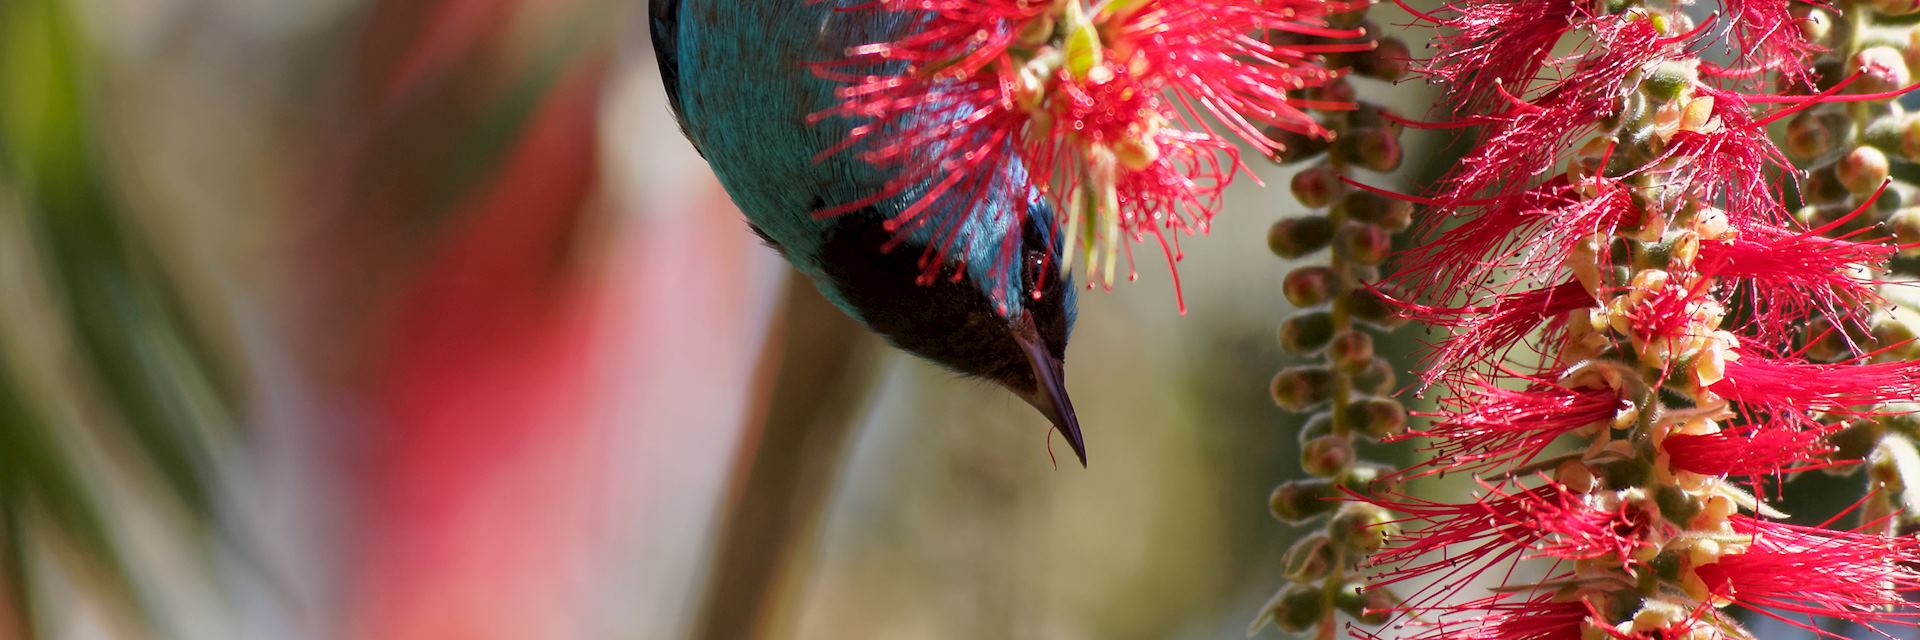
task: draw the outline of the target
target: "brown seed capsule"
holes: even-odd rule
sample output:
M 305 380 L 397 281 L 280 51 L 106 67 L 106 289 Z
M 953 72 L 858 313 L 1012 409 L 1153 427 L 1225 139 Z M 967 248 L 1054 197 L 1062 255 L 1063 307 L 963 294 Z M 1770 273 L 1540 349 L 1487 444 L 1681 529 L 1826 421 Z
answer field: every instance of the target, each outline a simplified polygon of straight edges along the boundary
M 1397 382 L 1397 375 L 1391 363 L 1385 359 L 1376 356 L 1373 361 L 1365 370 L 1353 376 L 1352 381 L 1355 390 L 1362 393 L 1377 395 L 1386 395 L 1392 393 Z
M 1347 438 L 1335 435 L 1327 435 L 1315 439 L 1307 443 L 1303 449 L 1301 466 L 1308 474 L 1318 477 L 1332 477 L 1338 475 L 1352 464 L 1355 458 L 1355 452 L 1351 443 Z
M 1790 158 L 1801 161 L 1807 161 L 1818 158 L 1833 149 L 1839 136 L 1835 130 L 1827 126 L 1826 119 L 1821 114 L 1812 112 L 1802 112 L 1790 119 L 1786 127 L 1784 149 Z
M 1352 223 L 1343 226 L 1340 236 L 1342 254 L 1356 263 L 1370 266 L 1382 264 L 1392 252 L 1392 238 L 1390 232 L 1380 227 L 1362 223 Z
M 1386 330 L 1390 330 L 1405 325 L 1408 321 L 1392 303 L 1382 296 L 1381 292 L 1370 288 L 1361 287 L 1350 290 L 1343 299 L 1347 311 L 1354 320 Z
M 1270 613 L 1276 627 L 1290 633 L 1302 632 L 1312 628 L 1330 613 L 1330 603 L 1325 590 L 1312 586 L 1296 584 L 1289 586 L 1275 597 Z
M 1354 164 L 1378 172 L 1391 172 L 1401 164 L 1403 152 L 1396 132 L 1391 129 L 1375 127 L 1348 131 L 1335 142 L 1335 152 Z
M 1910 81 L 1910 74 L 1904 57 L 1900 51 L 1888 46 L 1874 46 L 1859 52 L 1849 59 L 1848 72 L 1861 74 L 1849 89 L 1851 93 L 1859 94 L 1888 92 L 1905 87 Z M 1897 3 L 1906 4 L 1914 0 L 1890 0 Z
M 1331 313 L 1324 310 L 1313 310 L 1296 313 L 1282 322 L 1279 332 L 1280 345 L 1289 353 L 1300 354 L 1309 354 L 1317 352 L 1328 345 L 1334 334 L 1334 326 Z
M 1370 365 L 1374 355 L 1373 341 L 1371 335 L 1362 330 L 1346 329 L 1333 336 L 1329 343 L 1327 356 L 1328 360 L 1338 372 L 1350 375 L 1363 371 Z
M 1352 68 L 1354 73 L 1362 76 L 1391 82 L 1400 80 L 1406 75 L 1410 67 L 1411 54 L 1406 44 L 1397 38 L 1386 38 L 1378 41 L 1376 47 L 1370 51 L 1355 54 L 1352 60 Z
M 1323 216 L 1304 216 L 1284 219 L 1277 222 L 1270 228 L 1268 236 L 1269 248 L 1277 256 L 1290 259 L 1299 258 L 1329 246 L 1334 234 L 1334 227 L 1331 220 Z
M 1390 590 L 1384 587 L 1369 588 L 1364 581 L 1355 580 L 1343 583 L 1333 599 L 1337 609 L 1364 625 L 1381 625 L 1390 620 L 1401 601 Z
M 1334 372 L 1325 366 L 1299 366 L 1280 370 L 1272 380 L 1270 387 L 1275 404 L 1291 412 L 1302 412 L 1331 398 Z
M 1291 192 L 1301 204 L 1309 208 L 1322 208 L 1333 204 L 1343 193 L 1345 186 L 1339 179 L 1339 174 L 1329 165 L 1317 165 L 1298 172 L 1291 179 Z
M 1334 211 L 1348 220 L 1376 225 L 1391 231 L 1401 231 L 1411 226 L 1414 207 L 1412 203 L 1399 199 L 1387 197 L 1373 192 L 1362 190 L 1352 190 L 1334 206 Z
M 1297 524 L 1331 512 L 1340 504 L 1338 497 L 1343 495 L 1333 482 L 1322 477 L 1289 481 L 1278 486 L 1271 494 L 1269 500 L 1270 511 L 1278 521 Z
M 1355 430 L 1362 435 L 1374 440 L 1379 440 L 1404 433 L 1406 429 L 1408 414 L 1406 408 L 1395 399 L 1383 397 L 1368 397 L 1354 400 L 1347 405 L 1346 416 L 1353 422 Z
M 1278 149 L 1269 153 L 1269 158 L 1276 163 L 1284 165 L 1318 157 L 1331 147 L 1331 141 L 1321 137 L 1270 126 L 1264 133 L 1278 144 Z
M 1860 196 L 1872 193 L 1885 183 L 1890 173 L 1891 168 L 1889 159 L 1882 150 L 1869 146 L 1860 146 L 1851 150 L 1837 162 L 1835 169 L 1836 177 L 1842 186 L 1852 195 Z
M 1330 267 L 1323 266 L 1309 266 L 1293 269 L 1283 278 L 1283 292 L 1288 301 L 1296 307 L 1301 308 L 1316 306 L 1327 301 L 1331 295 L 1336 276 Z
M 1316 582 L 1330 574 L 1337 560 L 1336 552 L 1327 535 L 1323 533 L 1318 533 L 1299 540 L 1289 549 L 1283 559 L 1284 574 L 1292 581 L 1301 583 Z
M 1390 536 L 1397 532 L 1392 514 L 1378 506 L 1359 502 L 1349 502 L 1340 508 L 1328 524 L 1327 531 L 1333 543 L 1363 556 L 1381 548 Z

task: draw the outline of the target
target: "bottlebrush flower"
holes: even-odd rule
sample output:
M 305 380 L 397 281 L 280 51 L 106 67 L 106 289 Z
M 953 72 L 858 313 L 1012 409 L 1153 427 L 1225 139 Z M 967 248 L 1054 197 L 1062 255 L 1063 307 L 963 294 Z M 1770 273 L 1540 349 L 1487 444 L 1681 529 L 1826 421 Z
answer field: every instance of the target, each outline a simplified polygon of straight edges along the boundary
M 1450 208 L 1472 205 L 1471 211 L 1454 210 L 1456 215 L 1426 220 L 1421 230 L 1421 244 L 1397 256 L 1402 275 L 1392 279 L 1395 285 L 1416 299 L 1444 292 L 1449 296 L 1461 293 L 1511 295 L 1515 289 L 1489 287 L 1501 272 L 1551 273 L 1578 255 L 1589 258 L 1590 271 L 1605 267 L 1606 253 L 1584 244 L 1595 237 L 1609 235 L 1622 225 L 1637 222 L 1641 215 L 1629 190 L 1618 182 L 1600 178 L 1577 183 L 1559 175 L 1525 191 L 1476 200 L 1462 196 L 1451 199 L 1410 198 L 1429 205 Z M 1594 273 L 1582 273 L 1589 289 L 1597 285 Z M 1408 307 L 1415 317 L 1422 315 L 1421 308 Z
M 817 73 L 840 84 L 841 104 L 813 115 L 813 121 L 842 117 L 855 123 L 845 143 L 825 153 L 851 153 L 895 175 L 877 192 L 820 213 L 832 216 L 910 192 L 916 198 L 889 223 L 903 233 L 927 227 L 946 230 L 989 198 L 1020 202 L 1034 188 L 1056 200 L 1073 251 L 1086 251 L 1088 282 L 1114 283 L 1118 252 L 1153 236 L 1171 264 L 1178 259 L 1177 235 L 1206 231 L 1224 188 L 1244 170 L 1236 144 L 1267 154 L 1281 150 L 1269 130 L 1328 137 L 1304 109 L 1350 109 L 1349 105 L 1292 98 L 1287 93 L 1318 86 L 1340 75 L 1316 65 L 1320 54 L 1365 50 L 1367 43 L 1278 44 L 1278 33 L 1333 40 L 1359 37 L 1360 31 L 1327 28 L 1324 16 L 1365 5 L 1321 0 L 1145 0 L 1032 2 L 1027 0 L 878 0 L 845 9 L 876 14 L 909 27 L 816 66 Z M 1026 179 L 1005 185 L 968 178 L 996 174 L 1010 166 L 1024 166 Z
M 1772 476 L 1833 466 L 1824 456 L 1834 450 L 1825 439 L 1837 429 L 1814 423 L 1806 427 L 1768 424 L 1703 433 L 1677 433 L 1668 436 L 1659 444 L 1672 469 L 1707 476 Z
M 1502 388 L 1483 381 L 1463 390 L 1461 395 L 1442 400 L 1443 410 L 1432 416 L 1431 426 L 1388 439 L 1393 442 L 1418 437 L 1427 442 L 1431 458 L 1419 467 L 1416 475 L 1450 472 L 1476 472 L 1525 464 L 1534 460 L 1559 437 L 1589 427 L 1611 425 L 1615 419 L 1631 411 L 1631 404 L 1622 400 L 1620 392 L 1596 380 L 1582 380 L 1581 386 L 1573 387 L 1534 378 L 1524 391 Z
M 1430 325 L 1449 328 L 1452 334 L 1423 358 L 1422 384 L 1428 385 L 1447 377 L 1470 371 L 1486 372 L 1483 364 L 1504 360 L 1507 351 L 1516 347 L 1544 323 L 1563 323 L 1569 312 L 1594 307 L 1597 303 L 1584 284 L 1570 280 L 1559 285 L 1503 295 L 1488 305 L 1463 307 L 1436 307 L 1395 300 L 1396 305 L 1412 318 Z M 1553 327 L 1540 336 L 1541 343 L 1552 343 L 1561 334 Z
M 1421 69 L 1431 80 L 1452 86 L 1449 103 L 1461 113 L 1490 110 L 1503 91 L 1522 91 L 1546 64 L 1552 47 L 1567 33 L 1587 21 L 1591 14 L 1588 3 L 1572 0 L 1499 0 L 1491 2 L 1455 2 L 1431 13 L 1423 13 L 1399 3 L 1418 18 L 1434 25 L 1440 33 L 1434 37 L 1435 55 Z
M 1409 621 L 1406 626 L 1423 629 L 1411 635 L 1396 636 L 1407 640 L 1567 640 L 1580 638 L 1592 615 L 1588 604 L 1578 601 L 1556 600 L 1550 596 L 1539 595 L 1523 597 L 1512 594 L 1498 594 L 1456 605 L 1443 605 L 1430 608 L 1431 618 Z M 1363 633 L 1368 640 L 1378 640 L 1381 636 Z
M 1736 605 L 1828 638 L 1845 638 L 1811 624 L 1806 616 L 1831 616 L 1871 627 L 1886 624 L 1910 626 L 1920 621 L 1920 612 L 1912 609 L 1906 598 L 1920 589 L 1920 539 L 1814 528 L 1734 516 L 1727 521 L 1732 537 L 1715 542 L 1703 537 L 1688 549 L 1689 595 L 1700 601 Z
M 1636 550 L 1651 545 L 1643 539 L 1647 528 L 1653 525 L 1653 517 L 1636 503 L 1616 501 L 1606 505 L 1551 479 L 1544 479 L 1538 487 L 1526 488 L 1481 483 L 1482 493 L 1469 503 L 1453 504 L 1402 496 L 1368 500 L 1378 506 L 1406 516 L 1395 522 L 1407 533 L 1369 559 L 1370 564 L 1392 567 L 1377 576 L 1374 585 L 1384 586 L 1441 574 L 1439 584 L 1446 584 L 1528 558 L 1549 558 L 1565 561 L 1611 558 L 1625 564 Z
M 1726 400 L 1767 408 L 1845 413 L 1855 413 L 1879 403 L 1910 401 L 1920 397 L 1920 361 L 1893 361 L 1864 364 L 1848 363 L 1829 364 L 1767 357 L 1745 351 L 1725 363 L 1725 377 L 1707 388 Z
M 1459 504 L 1394 496 L 1371 502 L 1404 515 L 1401 534 L 1372 557 L 1376 587 L 1427 581 L 1399 612 L 1415 638 L 1588 638 L 1695 640 L 1749 637 L 1723 607 L 1743 607 L 1814 631 L 1813 615 L 1881 626 L 1920 626 L 1920 615 L 1904 599 L 1915 590 L 1918 538 L 1880 535 L 1897 507 L 1884 500 L 1863 531 L 1829 531 L 1765 521 L 1784 516 L 1735 484 L 1835 465 L 1837 418 L 1864 422 L 1920 395 L 1920 363 L 1887 360 L 1899 346 L 1866 345 L 1879 297 L 1879 271 L 1900 248 L 1868 231 L 1838 232 L 1871 205 L 1811 230 L 1789 212 L 1782 186 L 1796 171 L 1765 132 L 1772 122 L 1827 102 L 1887 99 L 1891 94 L 1841 95 L 1851 79 L 1825 78 L 1826 91 L 1810 97 L 1749 94 L 1772 83 L 1811 83 L 1806 58 L 1815 52 L 1785 0 L 1727 0 L 1699 25 L 1673 5 L 1506 0 L 1458 0 L 1424 21 L 1452 27 L 1423 69 L 1465 107 L 1445 127 L 1475 125 L 1473 148 L 1433 191 L 1405 198 L 1432 208 L 1420 245 L 1402 255 L 1393 283 L 1402 313 L 1447 330 L 1421 380 L 1446 392 L 1430 426 L 1409 432 L 1431 457 L 1397 472 L 1402 479 L 1454 472 L 1476 474 L 1487 491 Z M 1802 357 L 1819 325 L 1841 332 L 1856 361 L 1818 365 Z M 1886 178 L 1884 171 L 1856 171 L 1837 189 L 1861 197 Z M 1695 55 L 1717 41 L 1740 54 L 1723 68 Z M 1461 599 L 1457 592 L 1485 581 L 1499 581 L 1493 596 Z M 1542 558 L 1540 572 L 1519 567 L 1527 558 Z M 1892 458 L 1852 449 L 1848 457 Z

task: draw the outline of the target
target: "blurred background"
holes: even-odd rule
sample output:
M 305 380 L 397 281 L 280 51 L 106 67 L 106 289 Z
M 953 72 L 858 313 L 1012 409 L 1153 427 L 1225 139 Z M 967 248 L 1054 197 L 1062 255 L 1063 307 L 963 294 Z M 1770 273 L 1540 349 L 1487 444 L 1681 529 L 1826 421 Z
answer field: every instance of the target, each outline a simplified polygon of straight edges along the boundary
M 787 268 L 755 239 L 668 116 L 638 1 L 618 0 L 0 0 L 0 638 L 395 639 L 774 637 L 778 638 L 1239 638 L 1279 580 L 1279 558 L 1294 534 L 1266 514 L 1266 493 L 1298 469 L 1294 420 L 1268 400 L 1267 379 L 1285 360 L 1274 339 L 1287 267 L 1264 247 L 1268 224 L 1298 211 L 1280 167 L 1255 166 L 1271 189 L 1239 183 L 1210 237 L 1187 239 L 1181 271 L 1190 312 L 1180 317 L 1157 250 L 1140 254 L 1139 281 L 1085 297 L 1067 371 L 1093 456 L 1089 470 L 1049 456 L 1047 423 L 1013 396 L 888 350 L 788 280 Z M 771 451 L 795 459 L 773 499 L 729 489 Z M 1409 177 L 1436 171 L 1432 141 L 1408 134 Z M 1424 87 L 1408 84 L 1397 98 L 1403 112 L 1424 113 Z M 1412 350 L 1418 330 L 1405 330 L 1389 351 Z

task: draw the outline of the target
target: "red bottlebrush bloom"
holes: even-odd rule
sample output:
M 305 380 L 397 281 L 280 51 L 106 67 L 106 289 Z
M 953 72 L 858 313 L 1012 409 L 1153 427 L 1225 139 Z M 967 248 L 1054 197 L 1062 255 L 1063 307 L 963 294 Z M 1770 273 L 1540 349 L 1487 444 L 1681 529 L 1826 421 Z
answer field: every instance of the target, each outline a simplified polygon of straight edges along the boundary
M 1727 430 L 1711 434 L 1674 434 L 1667 436 L 1661 445 L 1661 450 L 1668 455 L 1672 468 L 1702 475 L 1719 477 L 1779 475 L 1833 466 L 1824 456 L 1834 450 L 1825 440 L 1834 428 L 1804 428 L 1767 425 L 1755 428 Z
M 1427 470 L 1416 475 L 1450 472 L 1473 472 L 1529 463 L 1561 436 L 1589 426 L 1609 424 L 1619 412 L 1628 407 L 1616 391 L 1603 387 L 1571 388 L 1536 379 L 1527 390 L 1519 391 L 1481 383 L 1463 391 L 1462 395 L 1442 400 L 1444 406 L 1427 429 L 1409 432 L 1391 439 L 1395 441 L 1416 437 L 1429 439 L 1432 458 L 1423 465 Z
M 1429 591 L 1465 581 L 1483 572 L 1524 559 L 1589 560 L 1612 555 L 1623 562 L 1646 543 L 1642 538 L 1655 519 L 1630 502 L 1604 507 L 1593 504 L 1589 497 L 1550 481 L 1540 486 L 1510 491 L 1483 483 L 1485 494 L 1466 504 L 1451 504 L 1406 497 L 1368 501 L 1407 517 L 1396 522 L 1407 532 L 1399 541 L 1375 554 L 1368 563 L 1394 567 L 1376 577 L 1375 587 L 1442 574 Z M 1409 602 L 1420 602 L 1426 598 L 1418 595 Z M 1438 599 L 1444 593 L 1426 594 Z
M 1920 396 L 1920 361 L 1894 361 L 1864 364 L 1828 364 L 1772 358 L 1744 350 L 1725 363 L 1724 378 L 1710 385 L 1709 390 L 1726 399 L 1755 407 L 1781 411 L 1821 411 L 1835 413 L 1856 413 L 1863 407 L 1890 402 L 1906 402 Z
M 1806 616 L 1828 616 L 1872 627 L 1885 624 L 1913 626 L 1920 622 L 1920 611 L 1913 610 L 1905 598 L 1920 589 L 1920 539 L 1790 525 L 1737 516 L 1729 521 L 1736 535 L 1751 537 L 1751 544 L 1737 552 L 1723 553 L 1715 561 L 1691 567 L 1709 595 L 1828 638 L 1844 638 L 1813 625 Z
M 1576 141 L 1594 132 L 1603 120 L 1617 114 L 1623 81 L 1650 62 L 1674 58 L 1691 35 L 1663 39 L 1647 21 L 1607 21 L 1594 25 L 1593 37 L 1606 45 L 1580 62 L 1536 98 L 1526 102 L 1515 96 L 1505 110 L 1475 120 L 1490 124 L 1476 148 L 1460 161 L 1459 168 L 1447 177 L 1439 200 L 1466 203 L 1483 197 L 1520 192 L 1563 159 Z
M 1393 281 L 1415 298 L 1484 292 L 1495 275 L 1508 270 L 1531 274 L 1557 272 L 1590 236 L 1612 233 L 1617 227 L 1638 217 L 1631 194 L 1618 183 L 1601 179 L 1574 186 L 1561 176 L 1522 192 L 1478 201 L 1478 206 L 1455 214 L 1449 219 L 1432 219 L 1422 230 L 1423 244 L 1400 255 L 1403 272 Z M 1590 197 L 1581 195 L 1582 189 L 1600 192 Z M 1525 285 L 1524 279 L 1509 284 Z M 1495 289 L 1496 294 L 1514 293 Z
M 1396 636 L 1408 640 L 1567 640 L 1582 637 L 1582 631 L 1592 614 L 1590 607 L 1583 602 L 1555 600 L 1550 594 L 1536 595 L 1524 598 L 1511 594 L 1498 594 L 1462 604 L 1428 607 L 1421 612 L 1428 617 L 1408 622 L 1409 626 L 1426 628 L 1414 635 Z M 1364 634 L 1370 640 L 1376 640 L 1381 636 Z
M 1724 5 L 1730 18 L 1734 46 L 1747 54 L 1739 59 L 1744 63 L 1735 69 L 1747 73 L 1774 71 L 1789 81 L 1804 86 L 1812 86 L 1809 59 L 1824 49 L 1807 40 L 1797 20 L 1790 12 L 1794 0 L 1730 0 Z
M 1589 19 L 1589 3 L 1566 0 L 1498 0 L 1490 2 L 1453 3 L 1430 15 L 1406 8 L 1418 18 L 1433 23 L 1440 33 L 1434 39 L 1435 55 L 1420 66 L 1420 71 L 1433 80 L 1450 86 L 1454 110 L 1463 113 L 1482 113 L 1497 105 L 1502 91 L 1525 92 L 1525 84 L 1538 75 L 1548 61 L 1551 50 L 1561 37 Z
M 1080 4 L 998 0 L 876 0 L 846 10 L 893 13 L 908 27 L 891 39 L 848 49 L 846 58 L 817 65 L 817 73 L 840 84 L 843 103 L 812 117 L 844 117 L 856 123 L 844 144 L 825 153 L 853 153 L 895 176 L 877 192 L 820 213 L 830 216 L 910 193 L 915 201 L 889 222 L 899 232 L 933 226 L 947 244 L 962 242 L 958 223 L 993 198 L 1022 203 L 1034 190 L 1053 198 L 1071 240 L 1068 251 L 1089 250 L 1089 281 L 1113 282 L 1119 248 L 1153 235 L 1165 249 L 1170 263 L 1179 258 L 1163 231 L 1204 232 L 1219 206 L 1219 192 L 1243 170 L 1234 140 L 1269 154 L 1280 146 L 1262 131 L 1269 128 L 1326 136 L 1303 108 L 1343 108 L 1289 98 L 1287 92 L 1321 85 L 1339 74 L 1314 65 L 1315 55 L 1364 49 L 1367 43 L 1275 44 L 1269 33 L 1291 33 L 1330 39 L 1358 37 L 1358 31 L 1327 29 L 1323 16 L 1351 8 L 1350 3 L 1318 0 L 1147 0 L 1101 3 L 1089 11 Z M 1216 133 L 1208 119 L 1222 123 L 1227 132 Z
M 1748 100 L 1739 94 L 1697 84 L 1692 87 L 1698 97 L 1683 110 L 1676 125 L 1684 125 L 1671 132 L 1660 155 L 1629 175 L 1653 174 L 1675 192 L 1687 194 L 1690 201 L 1711 203 L 1723 200 L 1730 225 L 1742 227 L 1758 224 L 1777 226 L 1791 223 L 1791 216 L 1781 203 L 1774 181 L 1766 177 L 1768 171 L 1787 171 L 1791 166 L 1788 160 L 1766 135 L 1765 125 L 1774 119 L 1755 120 Z M 1698 115 L 1685 113 L 1697 109 Z
M 1452 335 L 1423 358 L 1422 384 L 1430 385 L 1442 379 L 1465 372 L 1488 369 L 1491 364 L 1499 361 L 1541 324 L 1564 319 L 1570 311 L 1594 307 L 1597 303 L 1581 282 L 1569 281 L 1559 285 L 1504 295 L 1490 305 L 1470 307 L 1430 307 L 1404 302 L 1398 304 L 1414 319 L 1431 325 L 1451 328 Z M 1550 344 L 1559 332 L 1549 330 L 1542 339 Z
M 1745 298 L 1752 310 L 1751 327 L 1754 334 L 1767 342 L 1783 337 L 1800 320 L 1819 313 L 1837 325 L 1863 322 L 1860 305 L 1880 300 L 1875 280 L 1861 269 L 1880 270 L 1900 247 L 1884 241 L 1854 241 L 1847 238 L 1871 231 L 1867 228 L 1838 238 L 1822 235 L 1846 220 L 1801 233 L 1772 226 L 1752 226 L 1720 239 L 1701 243 L 1698 268 L 1704 274 L 1741 281 L 1733 294 Z

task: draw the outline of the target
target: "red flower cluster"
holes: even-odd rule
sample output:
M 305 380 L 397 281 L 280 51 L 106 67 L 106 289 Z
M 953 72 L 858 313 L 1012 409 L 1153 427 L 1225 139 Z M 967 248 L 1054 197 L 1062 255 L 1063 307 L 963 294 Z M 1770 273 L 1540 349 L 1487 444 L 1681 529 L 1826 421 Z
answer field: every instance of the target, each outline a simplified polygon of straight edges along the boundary
M 1315 64 L 1320 54 L 1358 50 L 1366 44 L 1286 44 L 1282 34 L 1338 39 L 1360 34 L 1326 27 L 1324 16 L 1349 9 L 1349 3 L 1320 0 L 1113 0 L 1090 4 L 1082 0 L 874 0 L 845 10 L 870 13 L 883 27 L 873 43 L 848 49 L 846 58 L 818 64 L 817 73 L 841 84 L 842 104 L 813 116 L 817 120 L 842 116 L 856 123 L 845 143 L 824 153 L 854 153 L 893 176 L 881 190 L 820 213 L 834 215 L 907 194 L 914 202 L 889 222 L 900 234 L 931 228 L 939 251 L 951 251 L 965 242 L 960 228 L 971 215 L 1032 215 L 1022 204 L 1035 189 L 1054 200 L 1069 238 L 1068 251 L 1086 251 L 1088 282 L 1114 282 L 1116 253 L 1152 236 L 1172 262 L 1178 259 L 1178 233 L 1205 232 L 1227 184 L 1244 169 L 1236 142 L 1268 155 L 1281 149 L 1270 130 L 1325 137 L 1327 132 L 1302 109 L 1343 107 L 1291 97 L 1288 93 L 1317 86 L 1338 75 Z M 995 264 L 1014 264 L 1015 236 Z M 1002 214 L 991 202 L 1016 203 Z
M 1397 535 L 1374 556 L 1375 589 L 1420 585 L 1395 611 L 1419 638 L 1743 638 L 1727 607 L 1750 610 L 1826 636 L 1809 617 L 1838 617 L 1871 627 L 1920 623 L 1904 598 L 1920 588 L 1920 540 L 1874 533 L 1791 526 L 1743 488 L 1791 472 L 1837 465 L 1829 436 L 1882 403 L 1920 398 L 1920 362 L 1875 362 L 1864 347 L 1841 363 L 1811 363 L 1801 356 L 1809 324 L 1863 328 L 1878 297 L 1876 275 L 1898 248 L 1871 230 L 1840 234 L 1840 222 L 1809 229 L 1783 205 L 1782 180 L 1796 173 L 1766 134 L 1767 124 L 1817 103 L 1887 98 L 1889 94 L 1848 94 L 1845 79 L 1812 96 L 1807 57 L 1816 52 L 1784 0 L 1733 0 L 1698 26 L 1678 11 L 1574 0 L 1463 0 L 1420 18 L 1444 30 L 1422 71 L 1448 88 L 1455 108 L 1441 128 L 1472 128 L 1473 149 L 1433 192 L 1409 199 L 1430 207 L 1418 246 L 1400 255 L 1400 270 L 1382 289 L 1404 292 L 1403 313 L 1449 331 L 1432 353 L 1422 382 L 1447 390 L 1429 427 L 1406 435 L 1425 442 L 1430 459 L 1400 472 L 1402 479 L 1461 472 L 1485 479 L 1475 500 L 1454 505 L 1398 495 L 1354 498 L 1403 515 Z M 1716 68 L 1694 56 L 1717 42 L 1742 52 L 1737 65 Z M 1499 586 L 1490 596 L 1462 599 L 1459 593 L 1485 579 Z M 1761 94 L 1774 85 L 1803 88 L 1797 97 Z M 1574 55 L 1554 57 L 1571 40 Z

